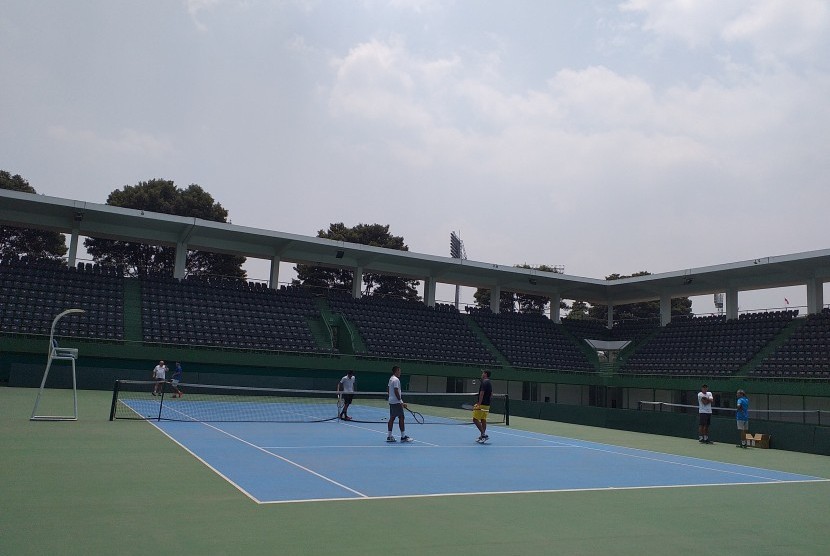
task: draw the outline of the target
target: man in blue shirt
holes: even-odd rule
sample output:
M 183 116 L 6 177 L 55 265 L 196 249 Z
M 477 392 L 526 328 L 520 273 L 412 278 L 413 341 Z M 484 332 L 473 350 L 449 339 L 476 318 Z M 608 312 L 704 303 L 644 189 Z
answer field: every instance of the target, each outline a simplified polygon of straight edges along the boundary
M 736 421 L 740 439 L 740 443 L 736 446 L 742 448 L 747 448 L 747 444 L 746 435 L 748 431 L 749 413 L 749 401 L 744 390 L 739 389 L 736 394 L 737 398 L 736 407 Z

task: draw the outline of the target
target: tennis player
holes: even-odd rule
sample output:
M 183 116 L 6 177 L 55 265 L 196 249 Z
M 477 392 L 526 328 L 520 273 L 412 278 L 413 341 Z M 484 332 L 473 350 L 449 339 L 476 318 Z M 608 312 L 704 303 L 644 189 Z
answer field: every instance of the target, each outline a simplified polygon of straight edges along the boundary
M 389 380 L 388 385 L 388 399 L 390 410 L 390 414 L 388 422 L 388 431 L 387 442 L 392 443 L 397 441 L 392 433 L 394 420 L 397 418 L 401 436 L 400 442 L 411 442 L 412 438 L 406 435 L 405 430 L 404 409 L 408 406 L 402 401 L 400 380 L 401 370 L 399 366 L 394 366 L 392 370 L 392 375 Z
M 173 397 L 176 398 L 176 397 L 180 398 L 183 396 L 183 392 L 179 387 L 183 375 L 183 371 L 180 362 L 176 362 L 175 369 L 171 378 L 171 386 L 173 387 L 174 391 Z
M 712 414 L 712 402 L 714 401 L 713 394 L 708 391 L 708 386 L 703 384 L 700 391 L 697 395 L 699 406 L 699 443 L 712 444 L 709 438 L 709 430 Z
M 339 415 L 340 419 L 348 421 L 353 419 L 348 416 L 348 410 L 354 398 L 354 392 L 355 378 L 353 370 L 348 370 L 347 375 L 341 378 L 337 386 L 338 397 L 340 396 L 342 391 L 343 408 Z
M 491 374 L 489 370 L 482 370 L 478 399 L 473 408 L 472 418 L 474 423 L 480 432 L 480 436 L 476 441 L 479 443 L 485 443 L 489 438 L 486 432 L 487 424 L 487 419 L 490 407 L 492 392 L 492 385 L 489 378 Z
M 153 396 L 160 395 L 162 392 L 163 385 L 165 381 L 166 377 L 167 368 L 163 360 L 161 360 L 158 365 L 154 368 L 152 373 L 152 377 L 155 381 L 154 388 L 152 394 Z

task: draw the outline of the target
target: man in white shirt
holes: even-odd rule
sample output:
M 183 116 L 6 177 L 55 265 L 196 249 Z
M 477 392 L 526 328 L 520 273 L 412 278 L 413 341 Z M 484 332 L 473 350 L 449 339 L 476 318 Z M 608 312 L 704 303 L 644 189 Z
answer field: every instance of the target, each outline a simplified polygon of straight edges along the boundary
M 343 405 L 338 417 L 343 420 L 349 421 L 353 419 L 348 416 L 348 410 L 353 400 L 354 394 L 355 377 L 353 370 L 348 370 L 347 375 L 341 378 L 337 386 L 338 397 L 342 402 Z
M 714 400 L 712 393 L 708 391 L 708 385 L 702 384 L 701 391 L 697 394 L 699 409 L 699 443 L 711 444 L 712 443 L 709 439 L 709 429 L 712 413 L 712 404 Z
M 153 392 L 152 391 L 153 396 L 160 395 L 162 392 L 163 385 L 166 379 L 166 374 L 167 368 L 163 360 L 153 369 L 152 377 L 155 381 Z
M 401 387 L 400 378 L 401 370 L 399 366 L 394 366 L 392 372 L 388 385 L 388 400 L 390 408 L 390 416 L 388 422 L 388 431 L 387 442 L 394 443 L 396 440 L 392 433 L 394 420 L 397 418 L 401 435 L 401 442 L 410 442 L 413 440 L 405 433 L 404 410 L 407 406 L 403 401 L 401 395 Z

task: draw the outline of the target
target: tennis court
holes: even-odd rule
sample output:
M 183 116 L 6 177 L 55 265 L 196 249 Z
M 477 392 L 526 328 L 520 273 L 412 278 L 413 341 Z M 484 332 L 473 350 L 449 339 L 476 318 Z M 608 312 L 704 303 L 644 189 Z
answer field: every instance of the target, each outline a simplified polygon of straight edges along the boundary
M 406 431 L 414 439 L 413 443 L 386 443 L 388 409 L 384 393 L 363 393 L 351 408 L 352 421 L 338 421 L 336 395 L 330 392 L 232 389 L 188 384 L 185 390 L 196 393 L 180 400 L 149 395 L 149 383 L 131 383 L 133 391 L 122 390 L 118 404 L 135 416 L 151 418 L 149 422 L 256 503 L 274 503 L 402 497 L 551 492 L 565 491 L 730 485 L 822 481 L 817 477 L 621 447 L 491 425 L 487 444 L 475 443 L 478 432 L 469 422 L 469 412 L 453 408 L 474 395 L 408 394 L 404 397 L 425 416 L 425 425 L 409 421 Z M 389 481 L 390 469 L 407 479 Z M 293 422 L 251 422 L 255 419 Z
M 730 445 L 703 446 L 692 440 L 513 417 L 510 427 L 492 427 L 490 445 L 475 445 L 472 426 L 407 425 L 416 443 L 385 445 L 383 424 L 329 422 L 312 424 L 212 423 L 255 446 L 251 446 L 198 422 L 108 421 L 112 393 L 79 390 L 80 421 L 72 423 L 29 422 L 35 389 L 0 388 L 0 466 L 4 478 L 0 483 L 0 542 L 8 554 L 172 553 L 181 554 L 453 554 L 468 552 L 493 555 L 543 553 L 582 554 L 641 554 L 645 550 L 673 550 L 706 544 L 707 554 L 820 554 L 828 551 L 830 481 L 809 479 L 830 477 L 829 457 L 773 450 L 740 450 Z M 266 491 L 286 488 L 288 463 L 261 450 L 294 460 L 370 497 L 339 493 L 332 497 L 314 480 L 305 479 L 307 492 L 274 496 Z M 262 502 L 308 500 L 302 503 L 255 503 L 227 479 L 249 488 Z M 192 455 L 225 469 L 226 479 Z

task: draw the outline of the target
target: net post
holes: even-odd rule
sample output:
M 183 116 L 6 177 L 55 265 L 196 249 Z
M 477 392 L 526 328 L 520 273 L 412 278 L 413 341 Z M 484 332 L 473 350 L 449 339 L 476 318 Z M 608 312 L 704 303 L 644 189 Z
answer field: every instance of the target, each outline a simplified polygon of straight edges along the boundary
M 157 421 L 160 422 L 162 417 L 164 398 L 164 389 L 163 386 L 160 390 L 159 410 L 158 414 Z
M 110 415 L 109 421 L 115 421 L 115 416 L 120 385 L 121 381 L 117 379 L 114 384 Z
M 509 395 L 505 394 L 505 426 L 509 426 L 510 424 L 510 412 Z

